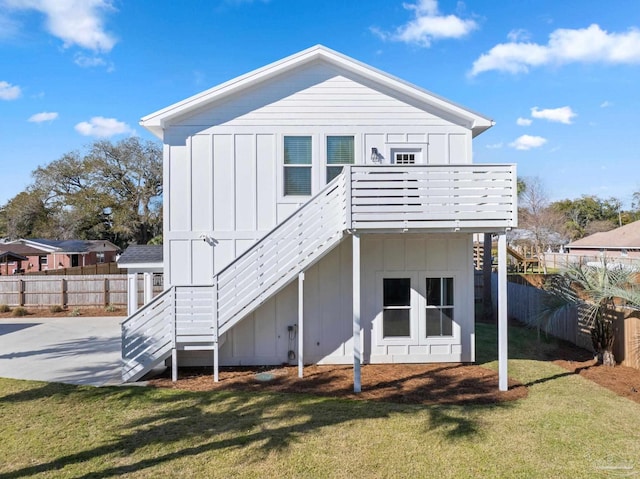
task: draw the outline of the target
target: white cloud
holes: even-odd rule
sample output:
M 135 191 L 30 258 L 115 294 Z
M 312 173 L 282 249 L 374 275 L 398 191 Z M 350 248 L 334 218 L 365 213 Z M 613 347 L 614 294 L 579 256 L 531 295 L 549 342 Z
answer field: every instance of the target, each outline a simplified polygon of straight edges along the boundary
M 503 147 L 503 143 L 501 142 L 493 144 L 488 144 L 487 143 L 486 148 L 491 149 L 500 149 Z
M 56 112 L 43 112 L 32 115 L 27 121 L 36 123 L 40 123 L 48 121 L 52 121 L 58 118 L 58 113 Z
M 530 68 L 550 64 L 555 64 L 559 65 L 576 62 L 583 63 L 636 64 L 640 63 L 640 30 L 633 28 L 623 33 L 610 33 L 600 28 L 597 24 L 593 24 L 583 29 L 557 29 L 550 34 L 548 43 L 544 45 L 529 42 L 513 41 L 496 45 L 487 53 L 481 55 L 473 64 L 470 75 L 474 76 L 486 71 L 495 70 L 511 73 L 528 72 Z
M 81 67 L 86 68 L 101 66 L 106 66 L 106 61 L 102 58 L 98 56 L 87 56 L 79 53 L 74 56 L 74 63 Z
M 528 150 L 533 148 L 537 148 L 542 146 L 548 141 L 544 138 L 539 136 L 522 135 L 513 142 L 508 145 L 518 150 Z
M 134 130 L 129 127 L 126 123 L 119 121 L 114 118 L 106 118 L 99 116 L 91 118 L 89 122 L 83 122 L 79 123 L 75 126 L 75 130 L 84 136 L 105 137 L 109 137 L 120 134 L 134 134 Z
M 531 35 L 530 34 L 527 30 L 521 29 L 517 29 L 515 30 L 511 30 L 507 35 L 507 39 L 512 42 L 524 41 L 528 41 L 529 40 Z
M 433 40 L 448 38 L 459 38 L 467 35 L 478 27 L 476 22 L 472 20 L 465 20 L 455 15 L 441 15 L 438 10 L 438 0 L 418 0 L 417 4 L 403 3 L 403 7 L 414 12 L 415 18 L 409 21 L 392 32 L 386 32 L 374 26 L 370 30 L 384 40 L 398 41 L 410 44 L 415 44 L 424 47 L 429 47 Z
M 14 10 L 34 10 L 43 14 L 46 18 L 46 28 L 48 32 L 62 40 L 65 48 L 76 45 L 87 50 L 109 52 L 116 43 L 116 38 L 104 29 L 104 19 L 107 13 L 115 10 L 111 0 L 4 0 L 2 5 Z
M 21 95 L 21 89 L 19 86 L 13 85 L 5 81 L 0 81 L 0 100 L 13 100 L 19 98 Z
M 531 114 L 532 118 L 545 119 L 552 122 L 557 122 L 565 124 L 571 124 L 573 118 L 578 115 L 568 106 L 558 108 L 552 109 L 545 109 L 541 110 L 536 107 L 531 108 Z
M 607 100 L 604 100 L 600 105 L 601 108 L 607 108 L 613 106 L 613 103 Z
M 520 126 L 529 126 L 532 124 L 532 120 L 531 119 L 519 117 L 516 121 L 516 124 Z

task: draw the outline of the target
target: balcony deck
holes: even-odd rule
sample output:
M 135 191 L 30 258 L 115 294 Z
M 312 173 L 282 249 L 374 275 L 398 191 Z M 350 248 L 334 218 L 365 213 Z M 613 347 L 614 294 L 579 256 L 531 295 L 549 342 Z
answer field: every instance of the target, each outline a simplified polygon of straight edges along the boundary
M 466 165 L 437 165 L 367 166 L 353 165 L 345 169 L 347 193 L 347 228 L 363 232 L 392 231 L 470 231 L 487 232 L 498 231 L 517 226 L 517 181 L 515 164 L 470 164 Z

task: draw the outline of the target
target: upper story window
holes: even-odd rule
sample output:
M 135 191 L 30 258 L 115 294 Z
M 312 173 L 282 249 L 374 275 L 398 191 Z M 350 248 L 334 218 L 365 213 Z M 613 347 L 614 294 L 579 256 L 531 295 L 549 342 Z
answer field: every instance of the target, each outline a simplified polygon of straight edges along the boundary
M 327 164 L 326 173 L 326 182 L 328 183 L 340 174 L 345 164 L 354 164 L 354 136 L 327 136 L 327 156 L 326 160 Z
M 412 152 L 397 152 L 393 155 L 395 156 L 394 160 L 395 164 L 403 165 L 412 164 L 416 164 L 416 154 Z
M 312 187 L 312 140 L 311 136 L 284 136 L 284 196 L 306 196 L 311 195 Z

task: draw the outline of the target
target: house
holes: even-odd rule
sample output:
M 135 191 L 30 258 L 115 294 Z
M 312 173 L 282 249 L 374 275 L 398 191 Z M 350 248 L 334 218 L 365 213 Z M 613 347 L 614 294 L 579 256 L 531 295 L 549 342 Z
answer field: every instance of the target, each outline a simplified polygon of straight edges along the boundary
M 219 365 L 298 364 L 300 376 L 306 364 L 354 364 L 354 390 L 359 390 L 361 363 L 464 362 L 474 361 L 473 233 L 499 234 L 500 282 L 500 387 L 506 390 L 506 230 L 517 226 L 515 165 L 505 164 L 472 164 L 472 139 L 492 126 L 493 120 L 325 47 L 315 46 L 148 115 L 139 122 L 164 142 L 164 292 L 123 323 L 123 380 L 135 380 L 156 365 L 170 358 L 175 379 L 178 365 L 213 364 L 215 380 Z
M 570 243 L 564 246 L 570 255 L 576 255 L 600 258 L 604 256 L 608 258 L 617 258 L 640 259 L 640 221 L 636 221 L 620 227 L 606 232 L 598 232 Z
M 47 271 L 79 266 L 86 266 L 115 261 L 119 248 L 111 242 L 104 240 L 60 240 L 38 239 L 20 239 L 0 244 L 0 252 L 10 252 L 27 259 L 16 259 L 12 262 L 7 263 L 4 270 L 0 269 L 0 274 L 12 274 L 16 272 L 28 273 L 38 271 Z
M 149 303 L 152 299 L 154 295 L 154 285 L 162 286 L 163 282 L 163 245 L 129 245 L 127 248 L 117 260 L 118 266 L 127 270 L 129 278 L 128 283 L 128 315 L 133 314 L 138 308 L 139 303 L 138 284 L 137 278 L 138 274 L 143 274 L 143 285 L 142 298 L 143 304 Z

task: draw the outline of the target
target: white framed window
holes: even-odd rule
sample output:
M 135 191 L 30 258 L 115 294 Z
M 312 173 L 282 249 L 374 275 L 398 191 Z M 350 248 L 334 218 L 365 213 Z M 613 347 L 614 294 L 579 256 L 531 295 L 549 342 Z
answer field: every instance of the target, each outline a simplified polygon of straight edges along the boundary
M 425 333 L 426 337 L 453 336 L 454 312 L 454 279 L 451 277 L 427 277 L 425 281 L 425 298 L 426 302 L 425 311 Z
M 283 179 L 283 192 L 284 196 L 310 196 L 312 193 L 312 136 L 284 136 L 284 156 Z
M 326 183 L 328 183 L 341 173 L 343 165 L 354 164 L 355 157 L 354 146 L 354 136 L 327 136 L 326 141 Z
M 394 344 L 421 345 L 445 343 L 460 335 L 460 327 L 456 322 L 456 296 L 455 292 L 456 284 L 455 275 L 444 272 L 427 272 L 408 271 L 404 272 L 377 272 L 379 305 L 381 313 L 376 328 L 377 344 Z
M 392 160 L 393 164 L 400 165 L 409 165 L 418 164 L 422 163 L 422 150 L 420 149 L 395 148 L 391 150 Z
M 96 259 L 97 263 L 104 263 L 105 261 L 105 253 L 103 252 L 97 252 L 96 255 Z
M 412 306 L 411 297 L 411 277 L 407 278 L 383 278 L 383 302 L 382 325 L 382 334 L 383 338 L 411 337 L 411 310 Z

